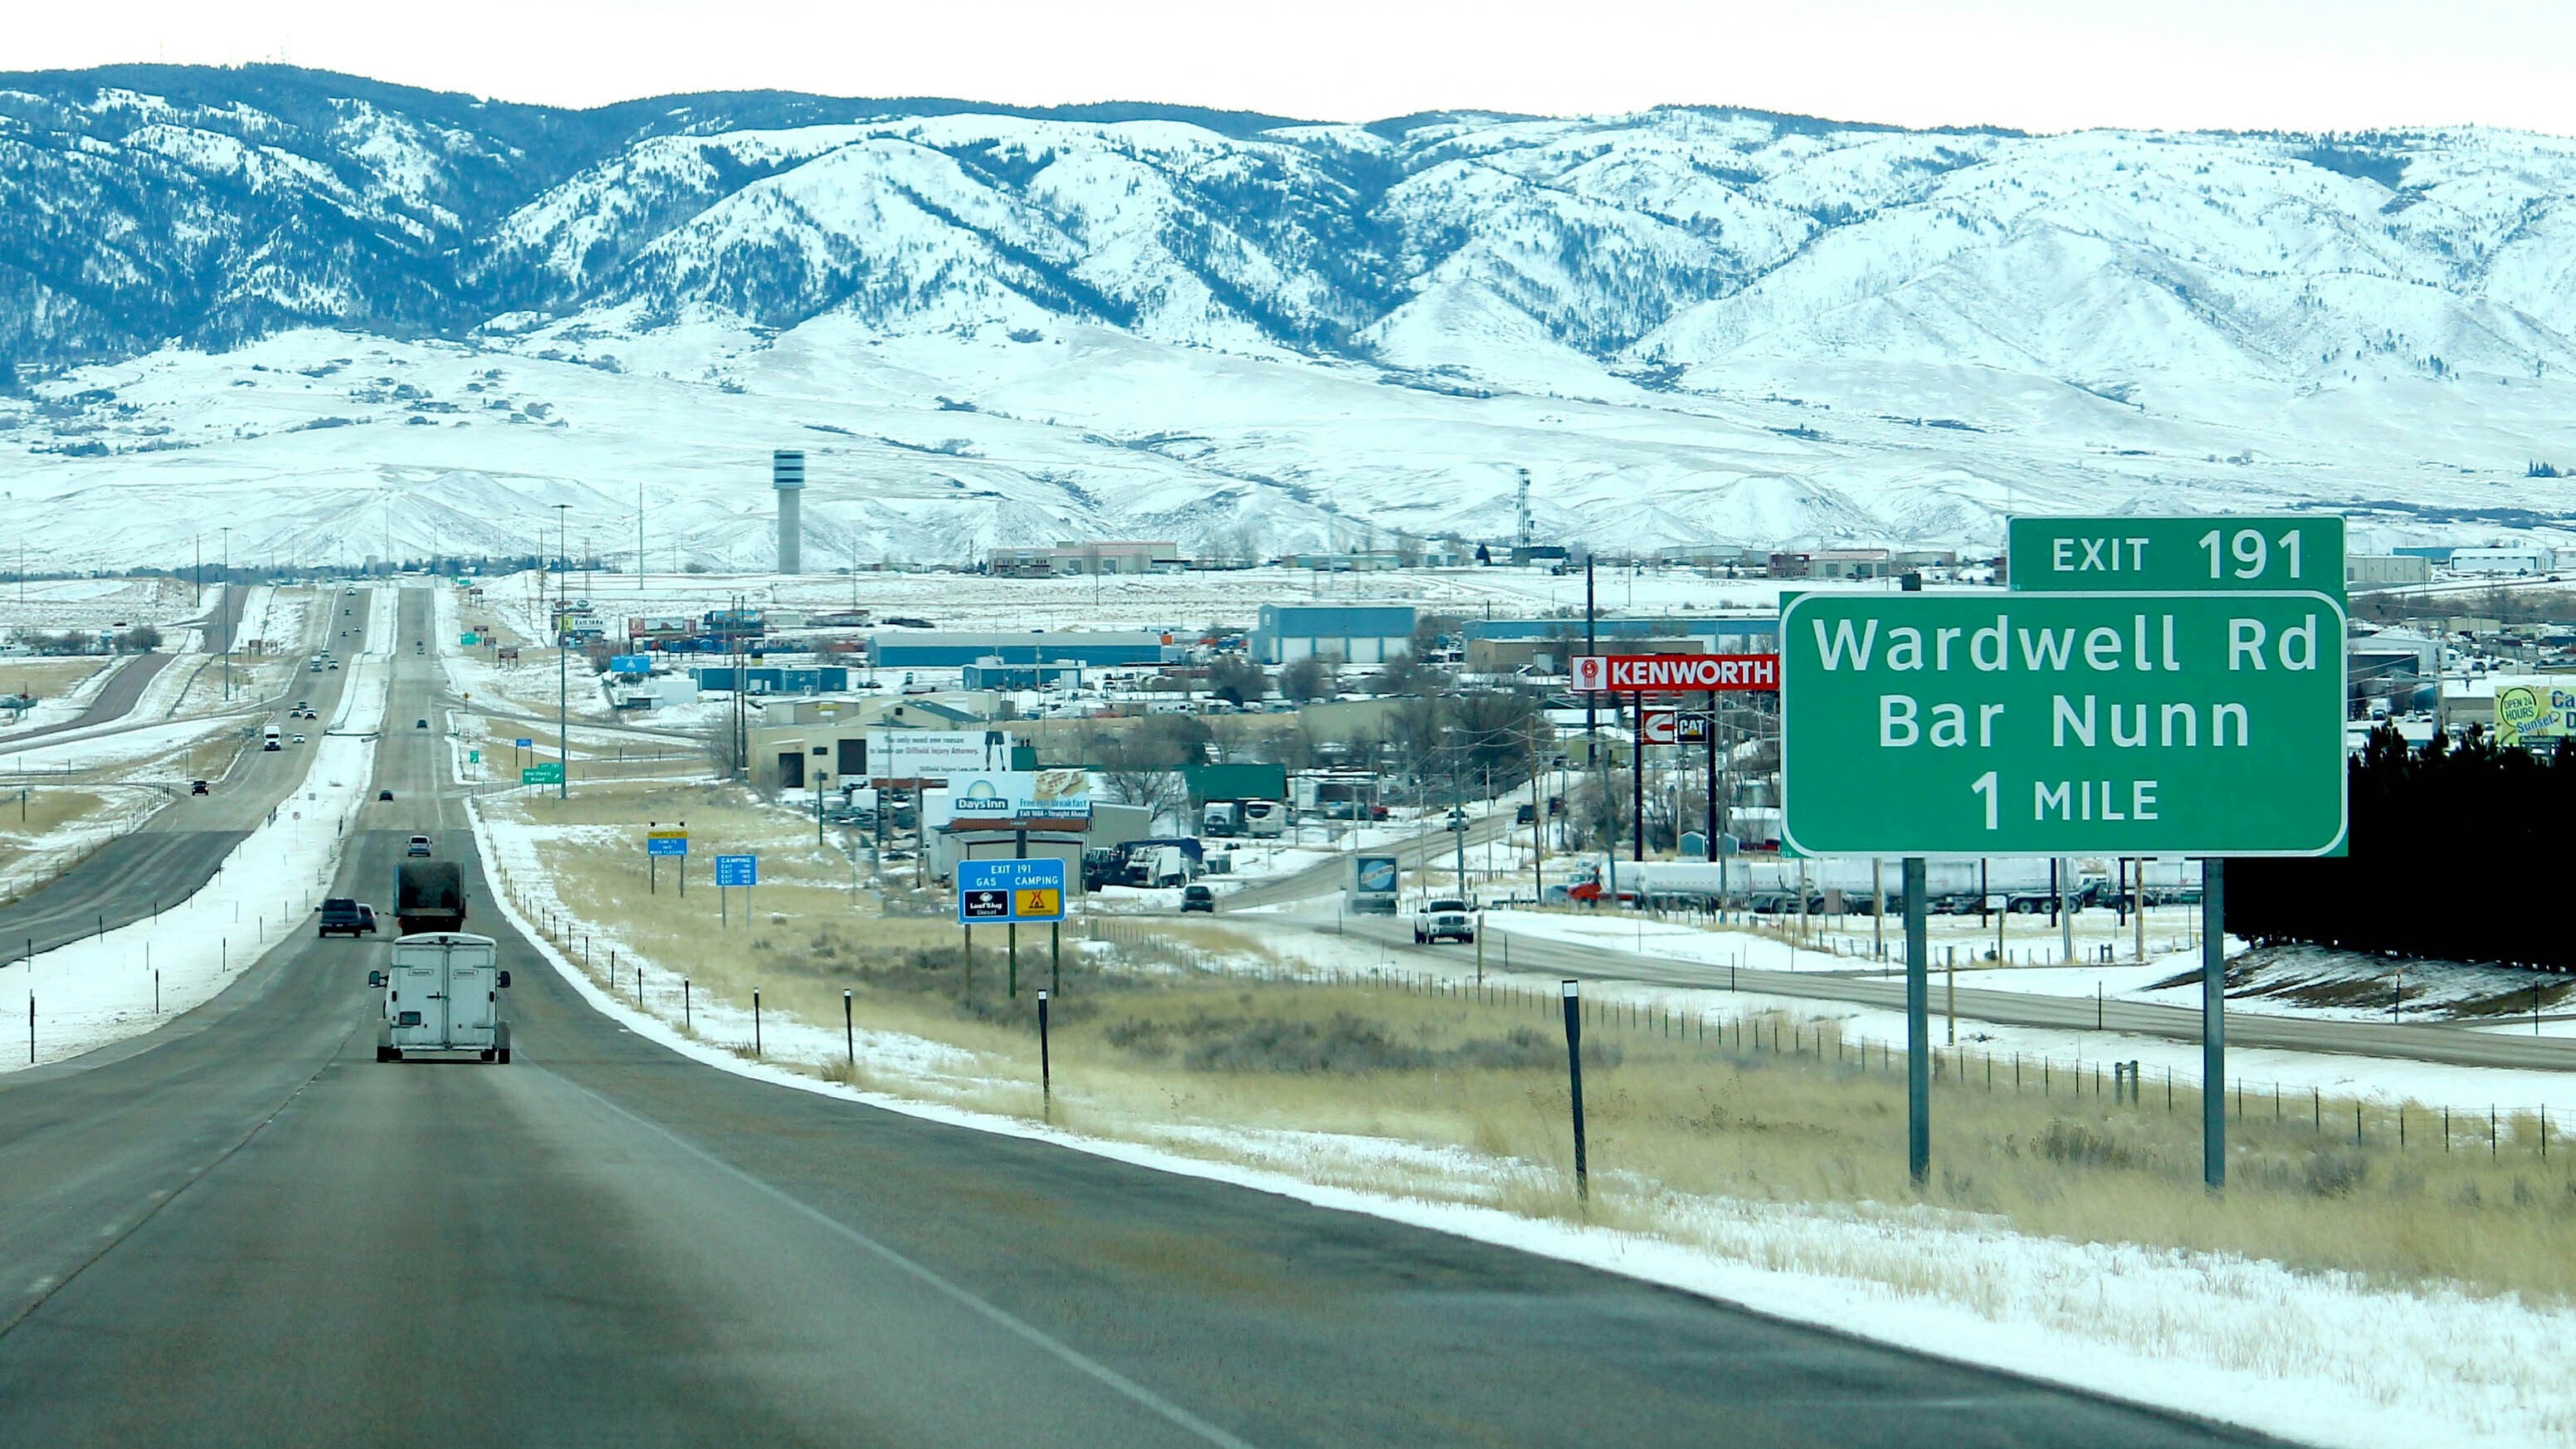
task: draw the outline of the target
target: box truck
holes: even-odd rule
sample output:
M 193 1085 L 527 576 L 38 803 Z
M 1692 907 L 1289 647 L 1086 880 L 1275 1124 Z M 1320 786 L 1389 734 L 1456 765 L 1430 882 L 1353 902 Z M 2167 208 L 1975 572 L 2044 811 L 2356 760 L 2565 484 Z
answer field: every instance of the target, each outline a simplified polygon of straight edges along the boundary
M 503 1064 L 511 1061 L 511 1030 L 499 1011 L 498 992 L 510 985 L 509 973 L 497 968 L 497 944 L 493 938 L 457 932 L 438 932 L 403 936 L 393 944 L 389 969 L 369 972 L 369 984 L 384 990 L 383 1013 L 378 1029 L 377 1060 L 384 1063 L 411 1060 L 474 1060 Z
M 460 867 L 454 862 L 407 860 L 398 866 L 395 888 L 395 918 L 400 936 L 460 931 L 467 914 Z

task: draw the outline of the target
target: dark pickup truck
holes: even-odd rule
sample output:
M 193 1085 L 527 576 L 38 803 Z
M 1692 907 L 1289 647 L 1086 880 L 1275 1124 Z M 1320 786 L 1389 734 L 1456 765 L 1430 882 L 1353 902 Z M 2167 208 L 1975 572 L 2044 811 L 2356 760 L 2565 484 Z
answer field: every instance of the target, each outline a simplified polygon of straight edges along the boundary
M 349 898 L 327 898 L 320 904 L 318 934 L 326 938 L 335 934 L 344 934 L 353 938 L 366 934 L 376 934 L 377 926 L 372 910 L 364 904 Z

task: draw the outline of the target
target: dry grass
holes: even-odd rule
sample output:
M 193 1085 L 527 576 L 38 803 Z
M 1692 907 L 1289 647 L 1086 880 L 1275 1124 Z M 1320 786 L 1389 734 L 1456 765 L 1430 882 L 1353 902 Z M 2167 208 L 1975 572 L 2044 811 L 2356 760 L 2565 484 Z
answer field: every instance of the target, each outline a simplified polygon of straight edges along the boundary
M 0 663 L 0 692 L 25 694 L 40 701 L 60 697 L 70 693 L 114 661 L 108 656 L 77 656 L 62 658 L 19 658 Z
M 1327 1134 L 1475 1153 L 1489 1169 L 1456 1172 L 1367 1152 L 1318 1150 L 1295 1168 L 1316 1181 L 1667 1230 L 1669 1194 L 1781 1203 L 1894 1204 L 1916 1200 L 1904 1168 L 1903 1059 L 1844 1045 L 1833 1022 L 1788 1015 L 1690 1020 L 1588 1004 L 1586 1099 L 1595 1192 L 1580 1210 L 1568 1188 L 1568 1104 L 1560 1007 L 1551 990 L 1315 981 L 1278 968 L 1238 924 L 1119 921 L 1114 944 L 1066 943 L 1053 1046 L 1057 1124 L 1217 1158 L 1279 1164 L 1261 1134 Z M 1935 1173 L 1923 1200 L 2057 1238 L 2230 1253 L 2397 1286 L 2440 1281 L 2556 1302 L 2576 1297 L 2576 1142 L 2542 1143 L 2534 1121 L 2459 1122 L 2446 1140 L 2438 1113 L 2390 1111 L 2365 1107 L 2357 1145 L 2352 1101 L 2247 1099 L 2232 1129 L 2231 1190 L 2219 1199 L 2200 1187 L 2199 1096 L 2151 1077 L 2141 1099 L 2114 1100 L 2108 1069 L 2027 1066 L 2016 1092 L 2009 1057 L 1990 1063 L 1973 1051 L 1939 1054 L 1934 1097 Z M 1049 972 L 1046 930 L 1024 930 L 1019 998 L 1008 996 L 997 931 L 980 932 L 970 981 L 955 924 L 850 886 L 847 863 L 784 817 L 703 787 L 591 796 L 531 813 L 567 825 L 612 824 L 634 804 L 759 847 L 765 880 L 753 919 L 718 925 L 709 893 L 643 895 L 640 847 L 567 839 L 543 848 L 560 897 L 578 918 L 614 922 L 631 949 L 690 972 L 698 1000 L 746 1005 L 758 986 L 766 1010 L 835 1025 L 848 988 L 862 1026 L 944 1044 L 964 1055 L 956 1070 L 828 1069 L 871 1088 L 1031 1118 L 1040 1114 L 1032 993 Z

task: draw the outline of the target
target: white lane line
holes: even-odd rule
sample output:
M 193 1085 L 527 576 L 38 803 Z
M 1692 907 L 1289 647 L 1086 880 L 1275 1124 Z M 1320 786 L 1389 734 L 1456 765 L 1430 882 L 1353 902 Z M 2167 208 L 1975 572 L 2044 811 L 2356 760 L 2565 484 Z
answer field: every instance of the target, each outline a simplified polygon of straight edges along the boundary
M 564 1086 L 593 1100 L 604 1109 L 664 1139 L 684 1153 L 835 1234 L 1179 1428 L 1221 1449 L 1255 1449 L 1252 1445 L 1205 1420 L 885 1244 L 701 1148 L 659 1124 L 639 1116 L 594 1091 L 557 1074 L 548 1073 Z

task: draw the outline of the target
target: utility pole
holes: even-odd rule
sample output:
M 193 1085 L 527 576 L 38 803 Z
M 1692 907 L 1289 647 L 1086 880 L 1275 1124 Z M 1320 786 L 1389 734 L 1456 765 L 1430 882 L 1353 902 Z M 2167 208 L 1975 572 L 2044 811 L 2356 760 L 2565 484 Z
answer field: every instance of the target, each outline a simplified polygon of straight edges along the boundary
M 559 704 L 558 727 L 559 760 L 558 799 L 568 799 L 569 759 L 568 713 L 568 667 L 569 645 L 564 622 L 568 559 L 565 554 L 566 522 L 569 504 L 558 503 L 559 543 L 557 577 L 557 600 L 554 611 L 559 669 Z
M 644 590 L 645 556 L 644 487 L 640 480 L 637 485 L 637 532 L 638 544 L 636 556 L 636 567 L 637 585 L 639 593 Z
M 222 553 L 219 574 L 219 591 L 218 622 L 223 631 L 224 643 L 222 658 L 223 698 L 229 702 L 232 692 L 229 664 L 236 630 L 234 619 L 229 610 L 229 528 L 223 528 L 222 532 Z M 24 577 L 22 543 L 20 582 L 22 606 Z

